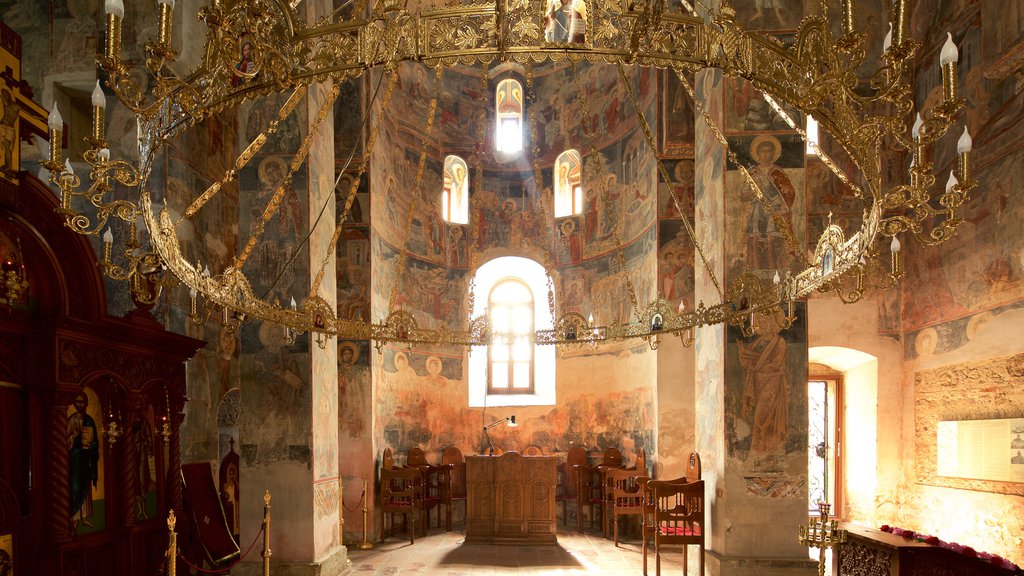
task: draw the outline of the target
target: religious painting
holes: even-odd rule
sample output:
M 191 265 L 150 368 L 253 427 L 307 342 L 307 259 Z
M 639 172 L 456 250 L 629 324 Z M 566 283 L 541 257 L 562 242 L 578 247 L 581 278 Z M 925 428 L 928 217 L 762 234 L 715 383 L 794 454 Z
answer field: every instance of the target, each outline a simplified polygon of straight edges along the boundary
M 586 0 L 544 0 L 547 6 L 546 10 L 545 41 L 554 43 L 567 44 L 582 44 L 586 42 L 588 12 Z
M 965 221 L 957 229 L 957 242 L 951 242 L 941 250 L 919 246 L 914 242 L 908 243 L 908 256 L 903 259 L 906 271 L 903 292 L 914 296 L 902 300 L 903 330 L 913 330 L 945 322 L 986 310 L 991 310 L 1019 300 L 1024 281 L 1024 264 L 1019 256 L 1023 241 L 1015 226 L 999 226 L 995 223 L 1018 222 L 1024 217 L 1024 206 L 1010 200 L 1024 173 L 1024 151 L 1018 151 L 1001 159 L 992 165 L 982 196 L 966 203 L 961 213 Z
M 20 167 L 19 153 L 20 149 L 18 134 L 20 111 L 20 106 L 11 90 L 4 86 L 0 91 L 0 176 L 11 181 L 16 181 L 16 174 Z
M 352 187 L 356 185 L 356 172 L 350 171 L 340 175 L 335 188 L 336 207 L 339 214 L 339 220 L 343 215 L 345 227 L 356 226 L 368 226 L 370 214 L 369 176 L 363 174 L 354 191 Z M 343 212 L 350 196 L 352 197 L 351 205 L 347 208 L 347 212 Z
M 468 230 L 467 226 L 453 225 L 447 226 L 447 240 L 445 247 L 447 256 L 446 260 L 448 267 L 468 268 L 468 249 L 467 238 Z
M 366 132 L 363 127 L 365 113 L 363 109 L 364 103 L 364 97 L 365 75 L 344 81 L 334 105 L 334 134 L 335 158 L 339 170 L 354 170 L 362 155 L 364 147 L 364 139 Z
M 736 458 L 744 470 L 748 494 L 773 498 L 801 497 L 806 485 L 802 474 L 789 472 L 806 468 L 806 449 L 804 445 L 808 426 L 806 385 L 807 363 L 806 304 L 797 302 L 794 309 L 796 318 L 790 327 L 781 329 L 764 318 L 755 318 L 759 331 L 751 336 L 744 336 L 736 326 L 727 327 L 726 400 L 727 444 L 730 458 Z
M 158 431 L 155 425 L 155 412 L 152 404 L 147 404 L 133 424 L 130 431 L 135 445 L 137 473 L 138 482 L 135 487 L 134 501 L 135 505 L 134 512 L 137 520 L 144 520 L 157 517 L 157 488 L 158 484 L 157 453 L 158 449 L 157 440 Z
M 782 0 L 733 0 L 732 4 L 736 12 L 736 20 L 746 26 L 760 30 L 771 30 L 794 29 L 799 25 L 804 12 L 799 8 L 799 4 L 786 3 Z
M 688 158 L 693 158 L 696 114 L 693 99 L 683 85 L 676 71 L 671 69 L 665 69 L 662 73 L 661 109 L 662 113 L 662 121 L 660 125 L 661 140 L 662 146 L 661 155 L 670 156 Z M 693 75 L 683 72 L 684 76 L 691 87 L 693 86 Z
M 693 241 L 685 230 L 681 220 L 666 220 L 659 221 L 658 276 L 658 296 L 668 301 L 674 306 L 678 306 L 681 302 L 688 307 L 693 305 L 694 283 L 694 250 Z
M 690 159 L 680 160 L 661 160 L 665 170 L 670 176 L 671 182 L 662 182 L 662 176 L 659 172 L 658 218 L 676 219 L 680 218 L 680 210 L 691 219 L 693 214 L 695 177 L 694 172 L 694 160 Z
M 729 143 L 739 162 L 746 167 L 753 182 L 753 186 L 740 172 L 737 166 L 730 162 L 726 176 L 726 190 L 730 203 L 737 203 L 745 208 L 726 212 L 726 229 L 742 231 L 727 249 L 731 259 L 730 277 L 743 270 L 760 271 L 770 276 L 777 270 L 786 270 L 792 260 L 805 251 L 805 215 L 803 170 L 804 152 L 803 142 L 798 135 L 783 135 L 761 134 L 754 136 L 729 137 Z
M 308 288 L 301 282 L 308 274 L 308 251 L 301 248 L 307 234 L 306 205 L 307 194 L 298 193 L 307 189 L 306 170 L 301 169 L 293 172 L 290 180 L 285 177 L 291 173 L 284 156 L 256 157 L 239 175 L 240 198 L 238 209 L 240 234 L 247 238 L 263 219 L 266 206 L 273 201 L 280 202 L 277 210 L 271 213 L 265 224 L 265 231 L 259 236 L 247 263 L 256 271 L 248 275 L 255 291 L 268 294 L 268 298 L 286 302 L 296 295 L 303 294 Z M 211 267 L 211 272 L 216 274 L 221 271 Z
M 243 34 L 239 36 L 238 49 L 238 58 L 232 69 L 231 86 L 238 87 L 255 77 L 257 72 L 253 54 L 254 44 L 247 34 Z
M 15 561 L 13 543 L 13 534 L 0 534 L 0 575 L 5 576 L 15 576 L 20 573 L 15 571 Z
M 575 217 L 568 217 L 557 220 L 557 226 L 558 248 L 556 251 L 558 265 L 576 264 L 580 262 L 582 255 L 582 233 L 580 229 L 580 219 Z
M 368 341 L 339 341 L 338 346 L 338 381 L 339 429 L 345 432 L 349 438 L 359 438 L 368 432 L 368 424 L 366 416 L 370 410 L 370 368 L 369 363 L 371 350 Z
M 981 21 L 985 23 L 985 41 L 983 42 L 985 66 L 988 70 L 987 77 L 995 79 L 1002 79 L 1012 74 L 1014 70 L 1019 70 L 1024 61 L 1024 7 L 1018 2 L 1003 3 L 980 3 Z
M 264 97 L 254 104 L 245 120 L 245 147 L 261 134 L 266 134 L 266 141 L 260 151 L 265 154 L 287 154 L 294 153 L 298 148 L 305 134 L 306 124 L 304 117 L 297 111 L 303 109 L 299 105 L 284 120 L 278 120 L 279 112 L 291 95 L 287 93 L 275 93 Z M 267 133 L 267 129 L 274 120 L 278 121 L 276 130 L 272 133 Z M 249 165 L 259 160 L 254 158 Z
M 779 113 L 749 81 L 741 78 L 725 78 L 725 97 L 724 101 L 725 119 L 725 130 L 729 132 L 792 131 L 785 117 L 790 118 L 798 126 L 803 126 L 803 116 L 799 111 L 779 100 L 775 100 L 785 114 Z
M 242 342 L 244 348 L 253 350 L 240 358 L 243 381 L 259 381 L 262 385 L 251 389 L 242 387 L 242 405 L 255 408 L 242 413 L 243 422 L 242 429 L 247 434 L 241 455 L 245 460 L 247 448 L 254 450 L 252 465 L 267 465 L 280 460 L 289 459 L 312 466 L 312 456 L 309 451 L 309 433 L 312 428 L 313 400 L 309 386 L 311 365 L 308 359 L 308 349 L 312 335 L 298 339 L 293 346 L 288 343 L 288 335 L 284 326 L 266 321 L 257 324 L 244 324 Z M 263 424 L 268 421 L 277 422 L 276 426 L 268 427 Z
M 98 395 L 90 388 L 85 387 L 76 392 L 67 411 L 68 460 L 70 484 L 70 522 L 75 534 L 82 535 L 100 531 L 106 527 L 105 486 L 104 460 L 102 450 L 104 417 Z
M 368 232 L 365 228 L 360 227 L 343 231 L 337 245 L 336 275 L 337 289 L 337 314 L 340 319 L 370 321 L 369 299 L 371 264 L 370 244 Z

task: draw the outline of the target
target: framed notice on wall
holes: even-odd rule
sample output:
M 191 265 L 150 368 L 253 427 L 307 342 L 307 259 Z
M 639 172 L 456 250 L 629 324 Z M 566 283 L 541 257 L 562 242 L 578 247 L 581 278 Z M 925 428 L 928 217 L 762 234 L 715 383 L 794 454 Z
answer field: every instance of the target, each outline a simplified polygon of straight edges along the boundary
M 936 472 L 938 476 L 1024 483 L 1024 418 L 1010 418 L 1006 419 L 939 421 L 937 427 L 937 453 Z

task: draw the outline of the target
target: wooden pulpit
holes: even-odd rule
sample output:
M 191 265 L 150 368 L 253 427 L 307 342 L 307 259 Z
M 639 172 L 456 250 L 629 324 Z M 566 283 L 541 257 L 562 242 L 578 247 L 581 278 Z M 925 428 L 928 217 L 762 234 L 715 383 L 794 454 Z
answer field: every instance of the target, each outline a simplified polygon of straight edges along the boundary
M 556 544 L 555 490 L 557 461 L 555 457 L 545 456 L 525 457 L 515 452 L 509 452 L 499 456 L 467 456 L 467 507 L 466 542 L 519 545 L 524 544 Z

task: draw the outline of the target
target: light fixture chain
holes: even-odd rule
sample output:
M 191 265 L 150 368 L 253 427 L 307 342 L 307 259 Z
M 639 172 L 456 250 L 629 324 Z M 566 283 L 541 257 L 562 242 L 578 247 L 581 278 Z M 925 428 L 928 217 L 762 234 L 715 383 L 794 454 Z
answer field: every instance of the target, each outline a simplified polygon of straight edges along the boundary
M 279 111 L 277 117 L 269 123 L 268 127 L 254 139 L 246 149 L 237 158 L 233 169 L 227 171 L 221 179 L 211 185 L 203 194 L 198 197 L 189 205 L 175 224 L 179 224 L 186 218 L 191 218 L 211 199 L 222 189 L 223 185 L 233 180 L 239 171 L 243 169 L 268 140 L 268 134 L 275 134 L 278 124 L 288 117 L 307 92 L 308 84 L 303 84 L 295 88 L 292 94 Z
M 682 85 L 701 114 L 702 118 L 722 147 L 728 158 L 738 169 L 775 226 L 782 234 L 794 257 L 800 260 L 805 267 L 809 265 L 804 251 L 797 242 L 792 229 L 791 223 L 783 219 L 770 205 L 759 186 L 747 169 L 739 160 L 719 127 L 700 101 L 696 99 L 694 90 L 680 70 L 675 70 Z
M 371 126 L 361 163 L 347 193 L 344 206 L 340 213 L 334 232 L 319 266 L 318 270 L 307 297 L 313 297 L 318 293 L 325 274 L 326 267 L 331 258 L 336 256 L 337 244 L 341 235 L 345 221 L 349 215 L 363 176 L 367 167 L 379 132 L 380 118 L 379 115 Z M 397 74 L 392 74 L 387 85 L 382 101 L 382 107 L 387 107 L 390 101 L 396 81 Z
M 789 114 L 786 110 L 782 108 L 770 94 L 762 92 L 764 98 L 774 110 L 791 128 L 799 133 L 802 139 L 815 153 L 832 172 L 838 178 L 848 187 L 852 190 L 855 197 L 859 198 L 863 198 L 863 191 L 860 187 L 853 183 L 845 173 L 820 146 L 816 142 L 809 140 L 806 132 Z
M 287 172 L 278 185 L 271 199 L 268 203 L 259 221 L 254 223 L 252 232 L 245 246 L 232 265 L 234 269 L 241 270 L 255 247 L 264 230 L 266 225 L 276 212 L 284 197 L 286 189 L 291 185 L 295 173 L 305 160 L 313 139 L 318 133 L 321 124 L 331 109 L 340 91 L 340 85 L 335 83 L 330 93 L 321 106 L 315 119 L 300 147 L 293 156 Z
M 718 293 L 721 299 L 725 300 L 725 295 L 712 268 L 707 259 L 690 222 L 688 213 L 684 213 L 669 175 L 660 157 L 655 153 L 657 167 L 662 178 L 667 184 L 677 213 L 679 214 L 685 229 Z M 618 69 L 626 91 L 638 119 L 639 124 L 644 134 L 648 144 L 652 150 L 656 150 L 653 136 L 646 118 L 641 111 L 631 86 L 627 81 L 623 67 L 619 64 Z

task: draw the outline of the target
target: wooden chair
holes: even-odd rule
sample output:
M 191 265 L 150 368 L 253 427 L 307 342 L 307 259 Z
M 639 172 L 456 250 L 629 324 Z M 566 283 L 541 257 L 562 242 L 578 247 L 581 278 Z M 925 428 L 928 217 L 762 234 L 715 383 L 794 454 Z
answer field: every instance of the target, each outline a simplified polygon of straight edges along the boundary
M 613 529 L 614 544 L 618 547 L 619 537 L 619 516 L 637 516 L 639 525 L 642 518 L 645 488 L 650 478 L 644 475 L 639 474 L 640 470 L 624 469 L 609 469 L 605 476 L 605 483 L 607 499 L 610 503 L 608 515 Z
M 466 461 L 460 449 L 451 445 L 442 453 L 442 466 L 448 476 L 448 496 L 446 506 L 446 531 L 452 531 L 452 503 L 456 501 L 462 501 L 465 516 L 467 497 L 466 468 Z
M 647 476 L 648 474 L 647 466 L 645 449 L 641 447 L 637 450 L 637 454 L 634 466 L 630 469 L 635 471 L 642 476 Z
M 577 477 L 577 497 L 578 509 L 577 526 L 579 534 L 583 532 L 583 510 L 585 506 L 590 508 L 590 524 L 593 528 L 597 515 L 597 510 L 604 506 L 604 495 L 601 466 L 576 465 L 575 469 Z
M 438 527 L 441 523 L 440 505 L 444 504 L 451 505 L 448 500 L 450 489 L 448 483 L 450 477 L 443 466 L 433 466 L 428 462 L 422 449 L 415 447 L 409 449 L 407 455 L 407 467 L 419 469 L 422 473 L 424 485 L 424 492 L 421 507 L 424 513 L 421 517 L 422 532 L 425 536 L 430 525 L 430 510 L 437 508 Z
M 704 526 L 705 486 L 702 480 L 688 482 L 683 478 L 670 481 L 649 481 L 645 492 L 643 516 L 644 520 L 643 573 L 647 575 L 647 564 L 648 538 L 652 539 L 656 558 L 656 575 L 660 576 L 660 555 L 662 546 L 682 546 L 684 576 L 688 574 L 687 550 L 690 545 L 697 545 L 699 549 L 699 573 L 704 576 Z
M 403 528 L 409 532 L 410 542 L 414 544 L 416 527 L 424 496 L 424 484 L 421 470 L 417 468 L 394 468 L 382 467 L 380 477 L 380 499 L 383 518 L 387 520 L 387 515 L 391 514 L 391 527 L 393 532 L 395 523 L 394 516 L 397 514 L 402 515 Z
M 604 452 L 602 459 L 602 463 L 598 466 L 599 470 L 599 478 L 603 500 L 601 510 L 602 530 L 602 534 L 605 538 L 609 537 L 611 530 L 611 515 L 612 505 L 610 492 L 606 488 L 606 477 L 609 470 L 624 468 L 624 460 L 620 450 L 613 447 L 608 447 Z
M 566 509 L 566 502 L 578 500 L 578 481 L 577 466 L 587 464 L 587 455 L 585 449 L 580 446 L 574 446 L 569 449 L 565 461 L 559 470 L 556 488 L 556 501 L 561 503 L 563 522 L 568 526 L 568 519 Z

